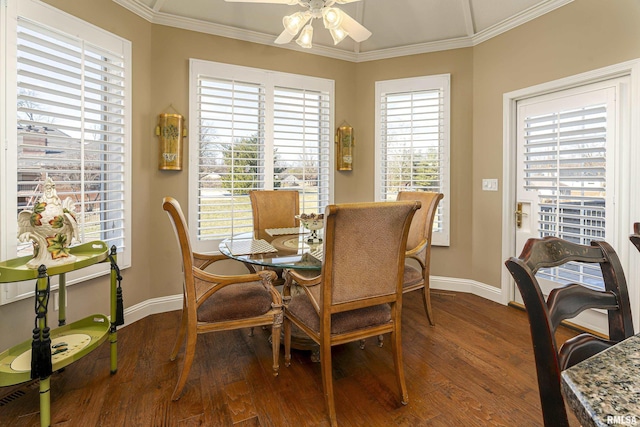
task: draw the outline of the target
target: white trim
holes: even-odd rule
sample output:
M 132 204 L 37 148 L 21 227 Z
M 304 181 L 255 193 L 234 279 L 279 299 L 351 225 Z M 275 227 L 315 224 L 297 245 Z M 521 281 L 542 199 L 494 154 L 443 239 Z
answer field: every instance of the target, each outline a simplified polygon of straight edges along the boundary
M 574 0 L 552 0 L 552 1 L 541 3 L 530 8 L 510 18 L 483 30 L 473 36 L 473 42 L 474 46 L 506 32 L 546 14 L 571 2 Z
M 467 293 L 475 295 L 497 303 L 502 304 L 501 289 L 479 282 L 466 279 L 435 276 L 431 276 L 430 281 L 430 288 L 433 290 L 439 290 L 453 292 Z M 182 309 L 183 294 L 176 294 L 168 296 L 155 298 L 147 300 L 125 309 L 124 313 L 125 323 L 124 327 L 136 322 L 148 316 Z
M 466 31 L 468 37 L 472 37 L 475 32 L 475 28 L 473 20 L 473 16 L 471 4 L 471 0 L 461 0 L 461 4 L 463 12 L 464 19 Z
M 178 310 L 181 310 L 183 305 L 183 295 L 180 294 L 150 299 L 137 304 L 124 310 L 125 327 L 148 316 L 156 314 Z
M 14 215 L 6 205 L 6 200 L 16 200 L 16 188 L 7 185 L 7 176 L 16 176 L 17 162 L 8 159 L 15 159 L 15 147 L 9 143 L 9 127 L 7 123 L 17 123 L 15 104 L 11 104 L 13 108 L 9 108 L 12 101 L 16 101 L 16 82 L 15 75 L 9 76 L 7 72 L 7 64 L 16 61 L 16 37 L 15 33 L 16 23 L 16 2 L 4 2 L 0 8 L 0 73 L 2 77 L 0 81 L 0 125 L 0 167 L 3 172 L 0 176 L 0 192 L 6 191 L 7 197 L 0 197 L 0 236 L 8 235 L 9 228 L 15 219 Z M 0 258 L 4 259 L 9 250 L 8 239 L 0 239 Z
M 430 276 L 430 289 L 435 290 L 442 290 L 454 292 L 469 293 L 503 305 L 507 304 L 502 294 L 502 290 L 499 288 L 469 279 L 454 278 L 437 276 Z
M 311 50 L 301 48 L 294 43 L 290 43 L 283 45 L 276 45 L 274 41 L 278 35 L 266 34 L 208 22 L 196 19 L 175 16 L 157 11 L 150 7 L 143 4 L 138 0 L 112 0 L 116 3 L 153 24 L 159 24 L 214 35 L 246 41 L 323 56 L 354 62 L 363 62 L 419 54 L 476 46 L 483 42 L 572 2 L 574 0 L 550 0 L 539 4 L 473 35 L 454 39 L 383 49 L 367 52 L 360 52 L 360 44 L 356 43 L 354 52 L 334 48 L 315 45 Z
M 629 161 L 631 165 L 637 164 L 640 159 L 640 151 L 634 142 L 640 139 L 640 58 L 621 63 L 507 93 L 503 94 L 503 183 L 502 206 L 502 259 L 506 260 L 516 252 L 514 232 L 515 228 L 515 217 L 512 212 L 515 205 L 516 175 L 515 165 L 516 117 L 517 102 L 520 100 L 553 92 L 629 75 L 630 83 L 630 116 L 626 117 L 630 130 L 622 136 L 627 138 L 632 142 L 630 146 Z M 640 281 L 640 262 L 632 261 L 626 271 L 626 276 L 629 287 L 629 294 L 634 320 L 634 327 L 638 330 L 640 323 L 638 308 L 640 304 L 640 286 L 632 285 Z M 503 303 L 507 303 L 514 298 L 515 288 L 508 270 L 502 267 L 501 284 Z M 630 221 L 640 221 L 640 200 L 628 193 L 628 209 Z M 627 260 L 637 260 L 638 253 L 627 239 L 626 247 L 620 241 L 619 255 L 623 263 Z M 631 167 L 628 183 L 640 183 L 640 168 Z M 626 191 L 638 191 L 638 188 L 626 188 Z M 626 225 L 631 232 L 631 223 Z M 624 223 L 619 227 L 625 227 Z

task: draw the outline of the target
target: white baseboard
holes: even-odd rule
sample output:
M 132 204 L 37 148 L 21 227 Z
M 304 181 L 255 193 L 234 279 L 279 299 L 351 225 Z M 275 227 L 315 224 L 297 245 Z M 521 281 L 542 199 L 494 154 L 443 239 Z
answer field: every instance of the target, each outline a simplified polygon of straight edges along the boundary
M 501 289 L 496 287 L 479 282 L 467 279 L 454 278 L 437 276 L 430 276 L 430 288 L 432 289 L 469 293 L 504 305 Z
M 437 276 L 431 276 L 430 281 L 430 288 L 436 290 L 440 290 L 469 293 L 504 305 L 501 290 L 501 289 L 479 282 L 467 279 L 463 279 Z M 147 316 L 160 313 L 182 309 L 182 294 L 167 296 L 147 300 L 125 309 L 125 326 L 133 323 Z
M 124 310 L 125 326 L 133 323 L 150 315 L 162 313 L 182 309 L 182 305 L 183 297 L 181 293 L 176 295 L 161 297 L 147 300 L 132 306 Z

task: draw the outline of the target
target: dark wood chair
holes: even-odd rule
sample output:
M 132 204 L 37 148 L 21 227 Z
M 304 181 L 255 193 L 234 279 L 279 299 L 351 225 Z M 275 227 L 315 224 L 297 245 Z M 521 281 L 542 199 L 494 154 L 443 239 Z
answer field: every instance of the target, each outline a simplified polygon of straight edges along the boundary
M 638 250 L 639 252 L 640 250 L 640 223 L 634 223 L 634 234 L 630 235 L 630 239 L 631 241 Z
M 196 344 L 198 334 L 220 331 L 271 325 L 272 329 L 273 374 L 278 376 L 281 327 L 283 321 L 282 296 L 273 285 L 276 274 L 270 271 L 263 271 L 256 274 L 228 275 L 217 275 L 203 270 L 216 261 L 229 259 L 221 254 L 200 254 L 192 251 L 187 225 L 179 203 L 171 197 L 164 197 L 162 206 L 171 220 L 182 256 L 182 265 L 184 277 L 183 288 L 184 297 L 181 323 L 176 341 L 170 356 L 171 361 L 175 360 L 184 342 L 185 348 L 185 356 L 171 400 L 178 400 L 186 383 L 195 354 Z
M 324 253 L 321 274 L 316 278 L 309 278 L 293 270 L 289 272 L 302 291 L 292 296 L 288 289 L 289 284 L 285 284 L 285 316 L 284 325 L 285 367 L 290 365 L 291 331 L 293 324 L 320 346 L 320 358 L 324 392 L 331 425 L 337 426 L 333 387 L 331 350 L 333 346 L 387 333 L 391 334 L 392 349 L 397 383 L 399 387 L 401 402 L 407 405 L 408 397 L 403 368 L 401 330 L 402 286 L 407 235 L 415 210 L 420 207 L 420 202 L 359 203 L 328 206 L 325 211 Z
M 554 237 L 549 237 L 542 239 L 528 239 L 519 258 L 512 257 L 504 263 L 513 277 L 523 298 L 529 320 L 538 380 L 538 385 L 545 427 L 561 427 L 569 425 L 561 389 L 561 371 L 633 335 L 632 315 L 625 276 L 617 254 L 608 243 L 601 241 L 592 241 L 590 246 L 576 244 Z M 536 276 L 540 269 L 560 266 L 572 261 L 578 263 L 599 264 L 604 281 L 604 291 L 599 291 L 574 283 L 553 288 L 546 301 Z M 586 332 L 568 340 L 558 348 L 554 333 L 562 321 L 573 318 L 583 311 L 592 308 L 607 310 L 608 316 L 609 338 L 605 339 Z

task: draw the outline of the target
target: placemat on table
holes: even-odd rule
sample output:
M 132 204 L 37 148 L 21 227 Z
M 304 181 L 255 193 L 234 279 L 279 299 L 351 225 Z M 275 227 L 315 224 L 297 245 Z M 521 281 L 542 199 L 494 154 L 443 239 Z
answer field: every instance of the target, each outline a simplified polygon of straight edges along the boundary
M 277 252 L 277 249 L 275 248 L 269 243 L 262 239 L 258 240 L 234 240 L 224 243 L 230 251 L 232 255 L 244 255 L 264 253 Z
M 265 229 L 265 230 L 269 235 L 274 236 L 282 235 L 299 234 L 304 233 L 305 231 L 299 227 L 290 227 L 288 228 L 275 228 Z

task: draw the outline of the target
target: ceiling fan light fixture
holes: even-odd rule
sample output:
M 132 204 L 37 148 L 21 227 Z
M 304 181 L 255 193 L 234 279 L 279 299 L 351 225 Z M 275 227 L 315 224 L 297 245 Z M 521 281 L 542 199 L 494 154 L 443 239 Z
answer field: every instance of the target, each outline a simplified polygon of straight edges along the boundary
M 283 45 L 291 42 L 297 36 L 296 43 L 304 48 L 312 48 L 313 29 L 312 24 L 314 19 L 322 19 L 325 29 L 329 31 L 335 46 L 348 36 L 357 43 L 367 40 L 371 35 L 370 31 L 340 8 L 333 6 L 357 2 L 363 0 L 225 0 L 226 2 L 247 3 L 267 3 L 289 5 L 298 5 L 306 9 L 281 18 L 284 28 L 273 42 L 278 45 Z
M 340 27 L 343 19 L 342 12 L 340 9 L 335 8 L 331 7 L 326 8 L 322 9 L 323 22 L 326 29 L 336 29 Z
M 311 24 L 307 24 L 302 30 L 299 37 L 296 39 L 296 43 L 302 47 L 308 49 L 312 47 L 313 28 Z
M 286 31 L 293 35 L 297 34 L 304 25 L 312 16 L 307 12 L 297 12 L 291 15 L 283 17 L 283 25 Z
M 340 27 L 333 29 L 329 29 L 329 31 L 333 39 L 334 43 L 334 45 L 336 45 L 342 41 L 349 34 L 341 27 Z

